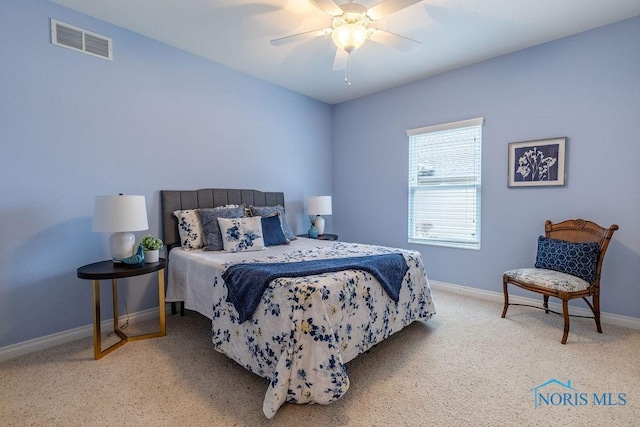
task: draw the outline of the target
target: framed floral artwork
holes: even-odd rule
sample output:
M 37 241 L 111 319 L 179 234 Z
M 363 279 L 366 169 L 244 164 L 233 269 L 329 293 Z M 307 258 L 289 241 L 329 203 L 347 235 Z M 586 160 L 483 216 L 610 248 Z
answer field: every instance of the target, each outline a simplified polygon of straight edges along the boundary
M 508 187 L 547 186 L 562 186 L 565 182 L 565 164 L 566 137 L 508 143 Z

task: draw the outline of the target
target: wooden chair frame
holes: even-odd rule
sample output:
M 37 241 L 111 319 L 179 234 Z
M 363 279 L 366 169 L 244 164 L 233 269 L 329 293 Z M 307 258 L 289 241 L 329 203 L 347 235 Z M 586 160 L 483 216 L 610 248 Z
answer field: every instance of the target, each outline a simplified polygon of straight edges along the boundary
M 549 219 L 545 223 L 545 237 L 573 242 L 598 242 L 600 246 L 595 281 L 589 284 L 587 289 L 575 292 L 559 291 L 534 285 L 513 278 L 504 273 L 503 278 L 504 306 L 501 318 L 505 318 L 509 305 L 518 305 L 544 309 L 546 313 L 552 312 L 564 316 L 564 332 L 561 343 L 566 344 L 569 331 L 569 317 L 581 317 L 594 318 L 598 332 L 602 333 L 600 317 L 600 283 L 602 263 L 610 241 L 614 231 L 618 230 L 618 225 L 612 225 L 608 228 L 604 228 L 593 222 L 581 219 L 575 219 L 553 224 Z M 521 304 L 509 303 L 508 282 L 524 289 L 543 295 L 543 307 Z M 569 314 L 568 301 L 581 297 L 592 311 L 593 316 L 577 316 Z M 562 300 L 562 314 L 548 309 L 549 297 L 554 297 Z M 592 297 L 592 304 L 587 298 Z

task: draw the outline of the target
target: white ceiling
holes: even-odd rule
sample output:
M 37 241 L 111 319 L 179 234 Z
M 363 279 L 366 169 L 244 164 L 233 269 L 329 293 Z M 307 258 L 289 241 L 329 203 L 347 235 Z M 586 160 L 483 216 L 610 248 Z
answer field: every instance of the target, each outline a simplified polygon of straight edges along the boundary
M 242 72 L 331 104 L 338 103 L 418 79 L 640 15 L 640 0 L 424 0 L 392 15 L 379 22 L 379 28 L 422 42 L 421 48 L 416 53 L 407 53 L 369 41 L 351 55 L 351 87 L 344 84 L 344 70 L 332 71 L 335 47 L 329 35 L 276 47 L 269 44 L 272 39 L 331 26 L 330 16 L 309 0 L 50 0 L 56 3 L 141 34 Z M 370 8 L 380 0 L 359 0 L 360 4 Z M 114 57 L 117 61 L 117 43 Z

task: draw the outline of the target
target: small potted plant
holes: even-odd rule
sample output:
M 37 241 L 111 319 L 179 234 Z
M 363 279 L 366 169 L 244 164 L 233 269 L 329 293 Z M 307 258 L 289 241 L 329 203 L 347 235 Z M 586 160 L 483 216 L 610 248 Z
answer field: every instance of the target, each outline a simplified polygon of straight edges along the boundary
M 144 253 L 145 262 L 148 263 L 159 262 L 159 250 L 163 248 L 163 243 L 161 239 L 153 237 L 152 235 L 146 235 L 141 241 L 140 245 L 143 247 Z

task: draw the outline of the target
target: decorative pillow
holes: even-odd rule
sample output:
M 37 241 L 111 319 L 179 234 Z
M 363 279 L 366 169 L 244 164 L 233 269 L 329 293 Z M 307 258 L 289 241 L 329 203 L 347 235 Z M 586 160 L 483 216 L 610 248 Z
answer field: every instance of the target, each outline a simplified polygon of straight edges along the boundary
M 598 242 L 580 243 L 574 243 L 556 239 L 552 239 L 541 236 L 538 239 L 538 246 L 535 267 L 553 270 L 573 275 L 583 279 L 591 284 L 596 280 L 596 272 L 600 246 Z
M 173 212 L 174 216 L 178 219 L 178 229 L 182 248 L 186 250 L 198 249 L 203 246 L 203 232 L 200 219 L 195 209 L 190 209 L 188 210 L 177 210 Z M 218 210 L 236 208 L 241 207 L 238 205 L 227 205 L 214 208 Z
M 200 220 L 195 210 L 177 210 L 172 213 L 178 220 L 178 229 L 182 248 L 186 250 L 198 249 L 203 246 L 202 237 L 202 228 Z
M 275 213 L 267 217 L 260 217 L 262 225 L 263 238 L 265 246 L 285 245 L 290 243 L 289 242 L 285 235 L 282 226 L 281 217 L 279 213 Z
M 200 209 L 196 210 L 201 222 L 203 233 L 203 243 L 205 251 L 220 251 L 224 249 L 220 228 L 217 219 L 220 218 L 239 218 L 243 217 L 243 207 L 238 207 L 236 208 L 226 208 Z
M 262 207 L 250 206 L 251 212 L 253 216 L 267 217 L 275 213 L 280 213 L 281 217 L 282 228 L 284 232 L 286 238 L 291 241 L 296 239 L 295 235 L 290 228 L 286 220 L 284 209 L 280 204 L 276 206 Z
M 262 234 L 262 222 L 260 217 L 255 217 L 233 218 L 230 219 L 219 217 L 217 219 L 221 232 L 224 250 L 228 252 L 256 251 L 265 249 L 265 243 Z

